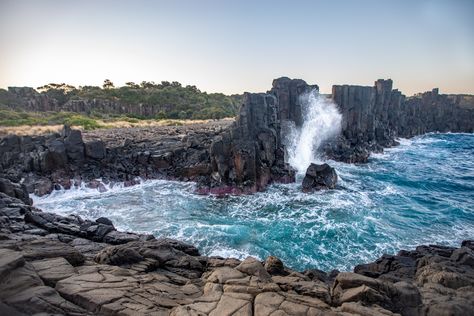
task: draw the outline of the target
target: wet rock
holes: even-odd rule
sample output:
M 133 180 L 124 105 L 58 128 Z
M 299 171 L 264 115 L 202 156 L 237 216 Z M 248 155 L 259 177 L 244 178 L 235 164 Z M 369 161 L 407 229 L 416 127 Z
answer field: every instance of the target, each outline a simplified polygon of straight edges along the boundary
M 109 226 L 114 227 L 113 222 L 109 219 L 105 217 L 99 217 L 101 218 L 97 218 L 95 221 L 100 224 L 108 225 Z
M 467 265 L 474 268 L 474 251 L 470 248 L 464 246 L 460 248 L 455 250 L 454 250 L 450 258 L 452 260 L 462 265 Z
M 87 235 L 88 238 L 94 241 L 98 242 L 103 241 L 104 237 L 109 233 L 116 229 L 112 226 L 103 224 L 98 223 L 100 224 L 89 226 L 86 231 Z
M 307 170 L 302 184 L 302 188 L 304 192 L 309 192 L 317 190 L 326 189 L 335 189 L 337 182 L 337 175 L 334 168 L 325 163 L 320 165 L 312 163 Z
M 115 245 L 122 244 L 124 244 L 132 241 L 136 241 L 140 239 L 140 236 L 136 234 L 131 233 L 121 232 L 113 230 L 107 234 L 106 234 L 104 238 L 104 242 Z

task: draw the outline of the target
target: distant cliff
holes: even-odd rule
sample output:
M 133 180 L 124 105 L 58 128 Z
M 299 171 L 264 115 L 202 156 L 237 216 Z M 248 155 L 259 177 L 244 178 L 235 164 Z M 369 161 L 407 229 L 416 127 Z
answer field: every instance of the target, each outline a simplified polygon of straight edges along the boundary
M 474 132 L 474 96 L 468 95 L 445 95 L 439 94 L 437 89 L 407 98 L 399 91 L 392 88 L 392 80 L 377 80 L 373 87 L 345 85 L 333 85 L 332 97 L 339 107 L 343 115 L 342 135 L 337 141 L 327 145 L 326 150 L 327 154 L 334 159 L 349 162 L 366 162 L 371 151 L 380 151 L 385 147 L 396 145 L 396 137 L 407 138 L 430 132 Z
M 116 88 L 84 87 L 77 88 L 62 84 L 55 84 L 44 86 L 41 92 L 29 87 L 9 87 L 8 91 L 0 89 L 0 105 L 15 110 L 42 112 L 51 111 L 55 112 L 62 111 L 74 112 L 87 115 L 101 116 L 108 115 L 125 115 L 138 118 L 159 119 L 214 119 L 235 116 L 241 101 L 241 95 L 228 96 L 220 93 L 210 93 L 202 92 L 194 86 L 183 86 L 176 82 L 171 83 L 165 82 L 161 84 L 147 83 L 142 86 L 138 85 L 120 87 Z

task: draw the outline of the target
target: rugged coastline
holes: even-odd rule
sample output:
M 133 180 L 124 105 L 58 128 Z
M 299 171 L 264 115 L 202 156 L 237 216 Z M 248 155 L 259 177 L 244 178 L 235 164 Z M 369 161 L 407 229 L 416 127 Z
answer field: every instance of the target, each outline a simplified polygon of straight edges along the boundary
M 290 126 L 302 126 L 304 110 L 301 95 L 319 87 L 285 77 L 274 80 L 272 89 L 266 93 L 246 94 L 236 121 L 215 121 L 201 125 L 109 130 L 82 132 L 65 126 L 61 132 L 45 136 L 7 136 L 0 140 L 1 159 L 0 194 L 0 273 L 3 277 L 0 287 L 0 312 L 7 315 L 45 313 L 72 315 L 100 314 L 105 315 L 331 315 L 357 314 L 362 315 L 460 315 L 474 313 L 474 241 L 465 240 L 460 248 L 431 245 L 380 257 L 377 261 L 355 267 L 354 272 L 293 271 L 276 257 L 270 257 L 261 262 L 252 257 L 244 260 L 201 256 L 197 248 L 179 241 L 117 231 L 109 219 L 86 220 L 76 216 L 65 217 L 32 207 L 29 194 L 44 195 L 55 189 L 83 185 L 105 191 L 104 183 L 123 182 L 126 186 L 136 184 L 138 179 L 172 179 L 198 182 L 197 193 L 232 194 L 251 193 L 263 190 L 273 182 L 294 182 L 295 172 L 287 162 L 284 140 Z M 471 97 L 441 95 L 435 90 L 408 99 L 393 88 L 391 80 L 377 80 L 374 87 L 334 86 L 332 98 L 343 115 L 342 130 L 339 136 L 322 144 L 322 149 L 328 158 L 346 162 L 365 163 L 371 153 L 396 145 L 396 137 L 411 137 L 429 132 L 473 132 L 474 110 Z M 314 178 L 308 188 L 320 186 Z
M 474 313 L 474 241 L 464 241 L 460 248 L 440 246 L 419 246 L 415 250 L 401 251 L 396 255 L 384 255 L 375 262 L 357 266 L 352 272 L 309 270 L 299 272 L 288 269 L 277 257 L 269 257 L 262 262 L 250 257 L 244 260 L 201 256 L 195 247 L 172 239 L 156 239 L 152 236 L 117 231 L 110 220 L 103 218 L 92 221 L 75 216 L 65 217 L 42 211 L 4 193 L 0 193 L 0 250 L 1 254 L 0 267 L 0 313 L 7 315 L 29 315 L 39 313 L 71 315 L 332 315 L 464 315 Z
M 235 194 L 261 191 L 272 182 L 293 182 L 295 171 L 288 165 L 285 141 L 290 126 L 297 128 L 303 124 L 304 101 L 301 96 L 313 90 L 318 90 L 318 85 L 309 85 L 303 80 L 284 77 L 273 80 L 272 90 L 265 93 L 245 93 L 236 121 L 220 120 L 204 124 L 171 127 L 109 130 L 83 133 L 66 127 L 61 133 L 36 137 L 8 135 L 0 140 L 2 174 L 12 181 L 24 183 L 30 193 L 47 194 L 56 187 L 66 188 L 83 180 L 90 186 L 100 186 L 99 179 L 105 182 L 123 182 L 127 185 L 134 184 L 137 177 L 148 179 L 164 178 L 198 182 L 200 193 Z M 430 132 L 474 132 L 474 98 L 464 95 L 440 95 L 437 89 L 408 98 L 399 91 L 392 89 L 392 80 L 376 80 L 374 87 L 344 85 L 333 87 L 332 100 L 337 106 L 342 115 L 342 129 L 340 135 L 321 144 L 320 150 L 330 159 L 352 163 L 366 163 L 371 152 L 380 152 L 384 148 L 394 146 L 398 137 L 408 138 Z M 36 98 L 26 103 L 34 105 Z M 11 89 L 21 94 L 21 89 Z

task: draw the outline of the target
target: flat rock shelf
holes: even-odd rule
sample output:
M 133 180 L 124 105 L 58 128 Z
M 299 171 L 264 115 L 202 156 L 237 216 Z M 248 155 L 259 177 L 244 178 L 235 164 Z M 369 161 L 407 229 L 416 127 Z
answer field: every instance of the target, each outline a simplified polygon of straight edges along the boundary
M 78 216 L 65 217 L 42 211 L 4 193 L 0 193 L 0 315 L 31 315 L 37 313 L 71 315 L 312 315 L 469 315 L 474 313 L 474 241 L 465 240 L 460 247 L 420 246 L 411 251 L 401 251 L 396 255 L 385 255 L 374 262 L 357 266 L 353 272 L 332 271 L 328 273 L 318 270 L 295 271 L 288 268 L 277 257 L 269 257 L 262 262 L 252 257 L 242 260 L 202 256 L 194 246 L 176 240 L 116 231 L 112 222 L 104 218 L 94 221 L 84 220 Z

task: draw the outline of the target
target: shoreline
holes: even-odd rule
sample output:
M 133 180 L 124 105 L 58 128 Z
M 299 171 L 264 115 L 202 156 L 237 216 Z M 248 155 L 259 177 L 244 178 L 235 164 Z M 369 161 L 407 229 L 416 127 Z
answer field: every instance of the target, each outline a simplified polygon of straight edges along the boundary
M 0 271 L 4 279 L 0 283 L 0 311 L 31 313 L 49 311 L 73 315 L 85 315 L 89 313 L 104 315 L 120 314 L 126 309 L 128 314 L 141 312 L 152 315 L 192 315 L 200 312 L 206 314 L 219 311 L 225 314 L 231 304 L 254 311 L 255 315 L 267 315 L 263 312 L 276 299 L 281 303 L 274 306 L 274 311 L 303 309 L 311 314 L 321 313 L 339 315 L 345 312 L 364 315 L 399 313 L 403 315 L 431 315 L 434 306 L 448 310 L 471 312 L 474 305 L 474 241 L 464 241 L 461 248 L 438 246 L 419 246 L 414 250 L 400 250 L 397 255 L 384 255 L 374 262 L 356 266 L 352 272 L 309 270 L 298 272 L 285 267 L 279 259 L 271 256 L 262 261 L 249 257 L 242 261 L 229 258 L 200 256 L 198 249 L 180 241 L 117 231 L 108 218 L 100 218 L 95 221 L 84 220 L 77 216 L 62 216 L 38 210 L 0 192 L 0 254 Z M 167 289 L 157 294 L 151 290 L 158 288 Z M 281 302 L 288 302 L 292 307 L 287 310 Z M 25 274 L 29 275 L 29 282 L 18 276 Z

